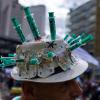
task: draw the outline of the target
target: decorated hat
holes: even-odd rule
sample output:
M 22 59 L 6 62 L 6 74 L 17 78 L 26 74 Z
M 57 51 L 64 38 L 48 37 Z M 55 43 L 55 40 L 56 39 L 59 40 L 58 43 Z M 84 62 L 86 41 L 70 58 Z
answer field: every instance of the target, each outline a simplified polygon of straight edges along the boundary
M 31 15 L 30 10 L 28 7 L 24 8 L 24 9 L 26 16 L 26 18 L 32 31 L 34 38 L 34 40 L 32 41 L 27 41 L 21 29 L 21 27 L 18 21 L 14 18 L 12 18 L 12 20 L 14 27 L 18 34 L 22 43 L 21 45 L 17 45 L 15 54 L 10 54 L 9 57 L 1 57 L 0 59 L 3 63 L 0 66 L 4 67 L 11 65 L 15 65 L 15 66 L 12 70 L 11 75 L 15 80 L 26 81 L 38 82 L 45 83 L 50 83 L 67 81 L 75 78 L 81 74 L 86 70 L 88 66 L 87 62 L 78 57 L 76 56 L 78 55 L 73 55 L 73 50 L 85 44 L 94 38 L 93 37 L 90 33 L 87 37 L 84 33 L 78 36 L 77 36 L 74 34 L 71 35 L 67 34 L 66 35 L 64 39 L 60 38 L 57 38 L 56 34 L 55 19 L 54 14 L 53 12 L 49 12 L 49 20 L 50 32 L 51 34 L 49 38 L 47 37 L 43 38 L 40 33 L 38 29 L 35 21 L 33 16 Z

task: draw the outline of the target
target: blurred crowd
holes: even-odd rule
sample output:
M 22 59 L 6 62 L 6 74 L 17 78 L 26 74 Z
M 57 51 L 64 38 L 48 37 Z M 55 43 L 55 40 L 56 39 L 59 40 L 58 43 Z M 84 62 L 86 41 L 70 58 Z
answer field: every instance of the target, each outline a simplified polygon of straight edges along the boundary
M 0 100 L 12 100 L 12 98 L 21 94 L 22 93 L 21 84 L 19 81 L 16 81 L 11 78 L 10 74 L 11 68 L 9 72 L 8 72 L 5 70 L 0 70 Z
M 100 84 L 98 80 L 92 78 L 94 71 L 92 69 L 88 69 L 84 74 L 79 77 L 77 81 L 79 81 L 80 84 L 82 89 L 83 89 L 83 94 L 81 95 L 81 99 L 79 100 L 100 100 Z
M 78 81 L 80 85 L 83 90 L 83 94 L 76 100 L 100 100 L 100 83 L 95 80 L 95 78 L 93 81 L 92 77 L 93 71 L 92 69 L 88 69 L 84 74 L 77 78 L 76 77 L 76 81 Z M 21 86 L 21 82 L 13 80 L 10 75 L 10 70 L 8 74 L 8 72 L 4 70 L 0 70 L 0 100 L 12 100 L 12 98 L 16 96 L 21 95 L 22 91 Z

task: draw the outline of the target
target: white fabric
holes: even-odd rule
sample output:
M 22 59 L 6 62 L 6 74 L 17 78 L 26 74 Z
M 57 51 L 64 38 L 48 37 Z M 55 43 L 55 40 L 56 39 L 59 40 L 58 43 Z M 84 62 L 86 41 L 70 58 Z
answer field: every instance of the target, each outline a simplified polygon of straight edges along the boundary
M 90 63 L 97 66 L 99 65 L 99 61 L 96 59 L 85 50 L 81 48 L 78 48 L 76 49 L 72 52 L 76 55 L 77 55 L 82 59 L 88 62 L 89 63 Z

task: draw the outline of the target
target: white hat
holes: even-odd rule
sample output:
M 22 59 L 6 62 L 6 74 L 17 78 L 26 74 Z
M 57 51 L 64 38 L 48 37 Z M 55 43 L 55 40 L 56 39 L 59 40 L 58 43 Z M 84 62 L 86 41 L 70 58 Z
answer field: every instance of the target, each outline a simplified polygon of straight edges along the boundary
M 26 81 L 38 82 L 45 83 L 61 82 L 70 80 L 75 78 L 81 74 L 86 70 L 88 66 L 87 62 L 86 62 L 83 60 L 74 55 L 73 54 L 72 52 L 68 50 L 68 46 L 65 42 L 64 40 L 48 41 L 49 42 L 45 41 L 41 40 L 41 41 L 26 43 L 22 45 L 17 46 L 16 52 L 17 54 L 17 59 L 24 59 L 24 61 L 18 61 L 16 67 L 14 67 L 11 73 L 11 75 L 15 80 Z M 52 44 L 54 45 L 51 45 Z

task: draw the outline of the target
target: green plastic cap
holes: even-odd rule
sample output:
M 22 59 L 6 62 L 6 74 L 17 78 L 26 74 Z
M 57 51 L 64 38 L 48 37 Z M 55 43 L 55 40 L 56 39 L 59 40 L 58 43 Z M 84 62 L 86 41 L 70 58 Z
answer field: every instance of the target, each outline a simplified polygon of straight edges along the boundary
M 69 35 L 67 33 L 66 36 L 65 35 L 64 40 L 66 40 L 67 39 Z
M 40 63 L 38 59 L 37 58 L 33 58 L 30 60 L 30 64 L 34 64 L 32 65 L 39 64 Z
M 94 39 L 94 38 L 91 34 L 89 35 L 84 39 L 82 40 L 82 44 L 84 44 Z
M 31 14 L 29 7 L 25 7 L 24 10 L 26 14 L 26 16 L 30 16 Z
M 19 24 L 17 20 L 15 19 L 17 18 L 13 18 L 11 19 L 15 27 L 19 26 Z
M 49 17 L 54 17 L 54 12 L 49 12 Z
M 83 34 L 80 34 L 81 38 L 84 38 L 86 34 L 85 33 L 81 33 Z
M 72 34 L 72 38 L 75 38 L 73 39 L 77 38 L 76 34 Z
M 53 52 L 48 52 L 47 56 L 49 57 L 47 58 L 53 58 L 56 54 Z
M 10 57 L 15 57 L 16 56 L 15 52 L 14 54 L 12 54 L 11 53 L 7 55 Z

